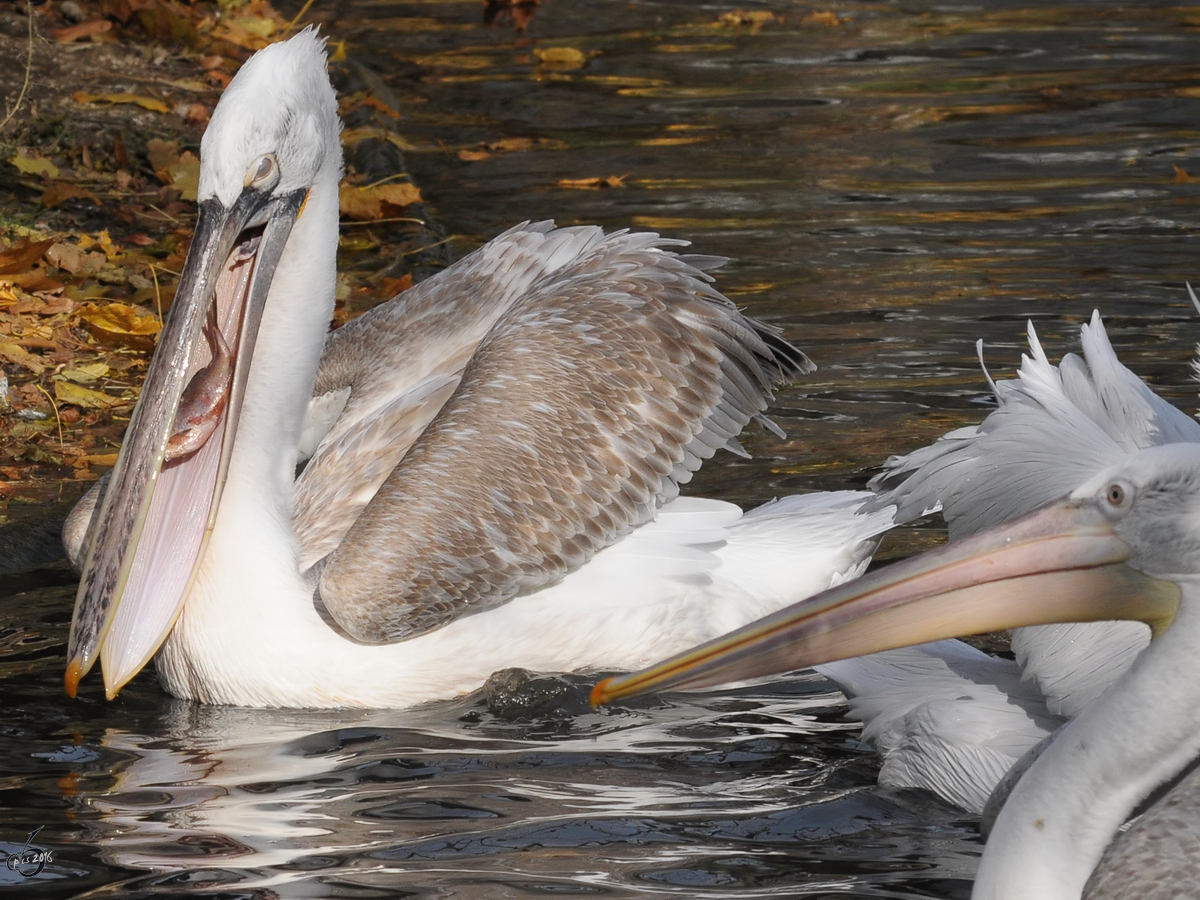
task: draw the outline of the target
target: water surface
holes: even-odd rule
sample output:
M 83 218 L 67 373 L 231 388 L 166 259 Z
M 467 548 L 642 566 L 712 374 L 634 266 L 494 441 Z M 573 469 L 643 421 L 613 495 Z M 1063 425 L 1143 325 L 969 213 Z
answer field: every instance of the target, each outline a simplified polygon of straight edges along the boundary
M 655 230 L 729 259 L 719 284 L 751 313 L 776 323 L 820 365 L 819 372 L 781 392 L 774 414 L 787 439 L 753 429 L 744 442 L 755 459 L 717 458 L 695 479 L 694 491 L 752 504 L 786 492 L 861 486 L 887 454 L 906 451 L 987 414 L 989 396 L 974 353 L 978 337 L 994 376 L 1017 365 L 1030 319 L 1053 357 L 1077 346 L 1078 326 L 1099 307 L 1120 357 L 1189 412 L 1195 403 L 1189 363 L 1200 327 L 1182 284 L 1200 278 L 1196 256 L 1200 5 L 753 2 L 742 11 L 774 13 L 772 22 L 722 23 L 732 3 L 544 0 L 526 33 L 481 24 L 478 0 L 346 0 L 319 12 L 356 62 L 400 103 L 408 163 L 458 256 L 523 218 Z M 73 702 L 61 695 L 61 670 L 71 598 L 68 574 L 54 567 L 1 581 L 0 849 L 19 850 L 31 830 L 54 859 L 33 879 L 0 867 L 0 882 L 27 897 L 376 897 L 966 897 L 980 848 L 973 819 L 918 793 L 883 790 L 834 689 L 816 676 L 649 702 L 631 709 L 592 713 L 581 703 L 583 676 L 532 709 L 492 701 L 483 694 L 407 712 L 254 711 L 204 708 L 165 697 L 149 673 L 108 704 L 94 682 Z M 540 63 L 537 50 L 578 49 L 587 61 L 574 69 Z M 936 530 L 905 530 L 884 551 L 898 554 L 936 539 Z M 580 180 L 623 176 L 623 187 L 584 190 Z

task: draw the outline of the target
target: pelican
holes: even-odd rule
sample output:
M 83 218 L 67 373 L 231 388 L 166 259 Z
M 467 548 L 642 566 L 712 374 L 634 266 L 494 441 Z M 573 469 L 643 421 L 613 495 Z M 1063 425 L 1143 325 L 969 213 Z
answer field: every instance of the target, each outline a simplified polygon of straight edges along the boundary
M 1137 622 L 1108 622 L 1016 628 L 1011 636 L 1015 662 L 990 656 L 956 640 L 818 666 L 819 672 L 837 683 L 850 698 L 853 713 L 865 721 L 864 739 L 874 744 L 883 761 L 879 782 L 894 786 L 925 788 L 968 810 L 981 813 L 1006 774 L 1025 755 L 1108 688 L 1149 642 L 1149 630 Z M 1081 328 L 1082 355 L 1067 354 L 1058 366 L 1052 365 L 1031 323 L 1028 327 L 1029 350 L 1015 379 L 995 382 L 985 373 L 998 407 L 980 425 L 960 429 L 906 456 L 891 458 L 873 483 L 882 504 L 896 504 L 898 521 L 908 521 L 940 508 L 953 541 L 1025 514 L 1081 485 L 1102 470 L 1141 449 L 1171 442 L 1200 442 L 1200 424 L 1161 399 L 1117 359 L 1097 311 L 1089 322 Z
M 862 577 L 641 672 L 597 684 L 592 700 L 601 704 L 648 691 L 708 686 L 971 633 L 1052 623 L 1124 620 L 1144 623 L 1155 640 L 1129 653 L 1125 639 L 1111 641 L 1121 662 L 1103 658 L 1092 672 L 1067 678 L 1053 705 L 1073 717 L 1021 772 L 993 822 L 972 896 L 977 900 L 1175 897 L 1194 890 L 1197 842 L 1190 825 L 1200 809 L 1200 776 L 1184 774 L 1200 753 L 1200 657 L 1200 447 L 1193 424 L 1119 369 L 1101 366 L 1112 354 L 1096 317 L 1085 342 L 1088 363 L 1069 357 L 1056 370 L 1038 353 L 1017 382 L 998 387 L 1002 407 L 980 428 L 953 434 L 891 469 L 923 465 L 926 485 L 953 477 L 930 460 L 986 460 L 985 441 L 997 441 L 991 452 L 1027 429 L 1049 448 L 1068 431 L 1079 439 L 1069 460 L 1060 445 L 1056 461 L 1069 470 L 1100 463 L 1102 469 L 1056 502 L 952 541 L 945 547 Z M 1013 443 L 1011 466 L 1022 456 L 1037 485 L 998 478 L 989 488 L 950 490 L 942 501 L 952 522 L 965 497 L 974 491 L 976 523 L 987 516 L 1007 517 L 1055 482 L 1038 453 L 1017 454 Z M 1043 648 L 1035 631 L 1031 643 L 1045 669 L 1073 675 L 1053 647 Z M 1118 837 L 1118 832 L 1140 803 L 1166 787 L 1170 792 Z M 1044 434 L 1052 409 L 1069 427 L 1055 436 Z M 920 652 L 953 663 L 953 647 L 942 644 Z M 1088 407 L 1087 397 L 1107 399 L 1109 404 Z M 978 506 L 990 489 L 994 508 Z M 1107 461 L 1088 451 L 1106 447 Z M 1128 429 L 1101 427 L 1123 421 Z
M 679 486 L 720 447 L 742 452 L 736 436 L 751 419 L 761 419 L 776 386 L 814 366 L 768 326 L 741 315 L 711 284 L 712 258 L 681 255 L 657 235 L 526 224 L 514 227 L 450 268 L 331 334 L 341 159 L 336 98 L 326 73 L 323 39 L 308 30 L 251 57 L 224 92 L 202 141 L 198 225 L 173 305 L 108 486 L 79 506 L 65 532 L 69 553 L 82 567 L 64 678 L 70 694 L 98 657 L 110 698 L 154 656 L 162 684 L 173 695 L 218 705 L 400 707 L 469 691 L 510 665 L 557 672 L 591 666 L 632 667 L 718 634 L 863 570 L 891 510 L 857 516 L 866 494 L 847 492 L 786 498 L 745 514 L 727 502 L 678 497 Z

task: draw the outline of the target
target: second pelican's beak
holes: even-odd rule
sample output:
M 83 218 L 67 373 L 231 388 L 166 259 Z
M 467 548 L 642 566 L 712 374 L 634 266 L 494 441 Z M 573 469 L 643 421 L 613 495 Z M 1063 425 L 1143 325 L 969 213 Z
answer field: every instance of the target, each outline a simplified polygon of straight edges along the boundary
M 71 697 L 99 654 L 109 699 L 146 664 L 169 634 L 195 576 L 217 513 L 258 329 L 274 272 L 307 193 L 302 190 L 279 194 L 247 186 L 230 208 L 211 198 L 201 202 L 196 230 L 174 300 L 108 485 L 91 525 L 89 544 L 72 621 L 65 684 Z
M 592 703 L 601 705 L 632 696 L 671 689 L 698 688 L 767 675 L 929 641 L 1026 625 L 1125 619 L 1144 621 L 1157 633 L 1172 622 L 1181 599 L 1178 585 L 1146 576 L 1124 564 L 1132 552 L 1094 500 L 1067 499 L 1017 520 L 875 572 L 809 599 L 639 673 L 603 680 L 592 691 Z

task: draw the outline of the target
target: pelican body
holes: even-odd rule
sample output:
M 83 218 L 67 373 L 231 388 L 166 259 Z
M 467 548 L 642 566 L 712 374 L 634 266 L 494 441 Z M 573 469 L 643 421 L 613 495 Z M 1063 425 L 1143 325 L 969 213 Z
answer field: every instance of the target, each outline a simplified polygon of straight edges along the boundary
M 1200 448 L 1194 423 L 1162 402 L 1114 360 L 1097 316 L 1085 334 L 1088 368 L 1072 357 L 1054 371 L 1033 339 L 1035 357 L 1016 384 L 999 385 L 1000 408 L 984 426 L 959 432 L 889 467 L 912 481 L 909 511 L 894 480 L 887 498 L 899 502 L 901 517 L 927 509 L 931 492 L 945 506 L 954 539 L 946 546 L 847 583 L 648 669 L 598 684 L 592 698 L 600 704 L 652 690 L 698 687 L 822 664 L 958 635 L 1029 626 L 1056 630 L 1024 632 L 1025 661 L 1047 686 L 1029 705 L 1071 720 L 1022 762 L 991 828 L 972 897 L 978 900 L 1112 900 L 1125 896 L 1162 900 L 1194 893 L 1197 844 L 1190 823 L 1200 820 L 1195 774 L 1174 783 L 1200 755 L 1200 660 Z M 1022 515 L 1020 506 L 1053 486 L 1056 476 L 1099 464 L 1099 470 L 1060 499 Z M 954 666 L 966 659 L 952 647 L 933 645 L 910 652 Z M 1104 623 L 1099 632 L 1066 632 L 1085 648 L 1079 653 L 1057 640 L 1072 622 Z M 1139 805 L 1164 788 L 1168 795 L 1118 837 L 1118 831 Z M 1141 623 L 1150 643 L 1133 631 L 1133 644 L 1110 630 L 1115 620 Z M 904 657 L 882 653 L 880 662 L 892 675 L 920 668 Z M 1009 713 L 1023 719 L 1021 689 L 995 681 L 1008 695 Z M 1063 434 L 1074 435 L 1071 456 L 1038 466 L 1048 448 L 1066 452 Z M 1014 739 L 1028 748 L 1039 740 L 1035 728 Z M 878 691 L 864 702 L 877 712 L 888 700 Z M 865 660 L 839 672 L 866 672 L 873 663 Z M 912 697 L 910 686 L 894 684 L 892 692 Z M 1012 477 L 1023 465 L 1031 474 Z
M 198 226 L 170 315 L 107 489 L 77 510 L 66 540 L 82 567 L 65 679 L 70 693 L 98 657 L 110 698 L 154 655 L 166 690 L 202 702 L 262 706 L 402 706 L 470 691 L 498 668 L 632 667 L 734 627 L 862 570 L 892 514 L 857 515 L 863 494 L 787 498 L 745 516 L 730 503 L 678 497 L 679 486 L 720 447 L 740 452 L 736 435 L 763 412 L 777 384 L 813 368 L 807 358 L 768 326 L 743 316 L 712 285 L 713 258 L 681 255 L 658 235 L 526 223 L 511 229 L 454 266 L 331 334 L 341 159 L 336 97 L 326 74 L 323 41 L 310 30 L 252 56 L 227 88 L 202 139 Z

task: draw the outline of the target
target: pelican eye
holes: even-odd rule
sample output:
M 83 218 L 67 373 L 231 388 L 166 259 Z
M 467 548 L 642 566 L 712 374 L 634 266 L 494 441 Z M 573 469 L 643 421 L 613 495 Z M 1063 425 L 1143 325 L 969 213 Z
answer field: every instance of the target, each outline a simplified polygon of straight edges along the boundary
M 1125 513 L 1132 504 L 1134 492 L 1130 486 L 1120 482 L 1112 482 L 1105 488 L 1103 496 L 1108 512 Z
M 276 177 L 278 167 L 274 154 L 265 154 L 257 159 L 247 170 L 244 185 L 248 187 L 261 188 L 268 186 Z

